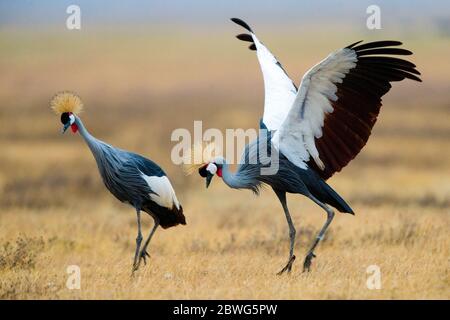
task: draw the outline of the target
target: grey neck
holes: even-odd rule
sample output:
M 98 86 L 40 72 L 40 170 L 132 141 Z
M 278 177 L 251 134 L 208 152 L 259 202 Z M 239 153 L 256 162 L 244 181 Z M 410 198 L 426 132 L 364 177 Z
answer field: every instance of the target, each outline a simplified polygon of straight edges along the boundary
M 119 156 L 115 149 L 103 142 L 97 139 L 90 134 L 84 126 L 80 118 L 76 117 L 74 122 L 77 124 L 79 132 L 87 144 L 91 151 L 96 161 L 98 168 L 103 179 L 109 179 L 115 174 L 111 174 L 119 164 L 120 160 Z
M 230 167 L 228 163 L 226 163 L 225 159 L 222 158 L 222 178 L 225 183 L 231 188 L 240 189 L 244 188 L 248 188 L 247 184 L 242 181 L 239 176 L 239 174 L 234 173 L 230 171 Z
M 91 135 L 85 127 L 81 120 L 78 116 L 75 116 L 75 123 L 78 127 L 79 132 L 91 150 L 94 155 L 95 156 L 98 151 L 98 149 L 100 141 Z

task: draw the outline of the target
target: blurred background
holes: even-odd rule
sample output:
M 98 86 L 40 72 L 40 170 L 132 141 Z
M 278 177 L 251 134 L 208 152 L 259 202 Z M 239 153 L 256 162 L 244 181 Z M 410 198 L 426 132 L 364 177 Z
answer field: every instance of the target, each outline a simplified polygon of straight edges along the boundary
M 252 259 L 265 261 L 274 254 L 273 272 L 282 264 L 287 248 L 287 234 L 284 217 L 275 196 L 267 190 L 258 201 L 248 193 L 229 190 L 216 178 L 211 189 L 204 190 L 204 181 L 197 176 L 185 177 L 181 168 L 171 163 L 170 152 L 175 143 L 169 140 L 175 128 L 193 129 L 193 120 L 203 120 L 203 128 L 257 128 L 263 106 L 263 82 L 256 57 L 235 35 L 243 32 L 228 19 L 236 16 L 246 21 L 277 57 L 297 85 L 305 71 L 334 50 L 359 40 L 398 39 L 415 54 L 409 58 L 422 73 L 423 83 L 397 82 L 386 96 L 379 120 L 367 145 L 353 162 L 329 181 L 357 212 L 356 218 L 338 221 L 332 233 L 338 242 L 324 242 L 324 248 L 339 255 L 350 242 L 372 245 L 384 252 L 392 245 L 406 255 L 410 239 L 421 240 L 416 259 L 423 255 L 425 243 L 434 243 L 435 278 L 425 280 L 426 271 L 412 270 L 418 274 L 417 284 L 409 291 L 385 291 L 383 297 L 414 297 L 415 288 L 427 282 L 430 297 L 448 297 L 448 238 L 450 191 L 450 4 L 446 1 L 365 1 L 220 1 L 81 1 L 0 1 L 0 241 L 15 245 L 0 252 L 0 271 L 4 276 L 0 286 L 0 296 L 8 298 L 27 297 L 73 297 L 62 290 L 57 273 L 47 272 L 44 281 L 54 283 L 56 289 L 49 289 L 36 280 L 16 277 L 17 265 L 32 252 L 42 251 L 31 269 L 41 277 L 47 260 L 58 261 L 60 268 L 73 259 L 89 266 L 96 261 L 113 260 L 128 270 L 135 236 L 135 219 L 133 210 L 117 202 L 102 185 L 92 154 L 78 135 L 60 134 L 61 123 L 49 108 L 49 100 L 57 91 L 73 90 L 83 98 L 85 109 L 81 116 L 86 126 L 94 136 L 115 146 L 143 154 L 160 164 L 168 174 L 184 206 L 190 228 L 175 228 L 161 233 L 155 241 L 155 256 L 161 268 L 171 268 L 166 253 L 193 255 L 207 252 L 215 255 L 215 248 L 230 245 L 226 254 L 245 260 L 250 251 L 267 250 Z M 324 219 L 319 210 L 300 197 L 292 197 L 292 212 L 311 228 L 300 229 L 300 248 L 304 249 Z M 232 293 L 212 282 L 217 297 L 300 298 L 295 293 L 274 288 L 270 296 L 252 295 L 248 289 Z M 137 297 L 173 297 L 184 298 L 210 296 L 212 291 L 197 289 L 197 295 L 180 284 L 179 291 L 162 291 L 162 295 L 143 290 Z M 81 30 L 68 30 L 66 9 L 71 3 L 81 7 Z M 376 3 L 381 9 L 381 30 L 368 30 L 366 7 Z M 365 297 L 356 291 L 336 286 L 334 297 Z M 95 241 L 107 243 L 102 253 L 97 252 L 90 238 L 95 234 Z M 36 237 L 44 237 L 45 248 L 35 249 Z M 319 291 L 307 297 L 328 297 Z M 113 297 L 130 297 L 117 292 Z M 196 289 L 196 277 L 189 285 Z M 108 296 L 93 290 L 100 297 Z M 391 219 L 396 222 L 385 225 Z

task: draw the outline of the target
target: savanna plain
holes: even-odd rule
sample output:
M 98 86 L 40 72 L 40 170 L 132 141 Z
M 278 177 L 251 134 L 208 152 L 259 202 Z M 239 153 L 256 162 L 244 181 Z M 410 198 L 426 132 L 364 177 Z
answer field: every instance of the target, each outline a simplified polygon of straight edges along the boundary
M 410 58 L 422 73 L 423 83 L 394 83 L 392 91 L 383 99 L 384 107 L 369 141 L 360 156 L 328 181 L 354 209 L 356 216 L 338 213 L 319 249 L 310 273 L 301 273 L 303 257 L 325 219 L 324 211 L 299 195 L 289 195 L 288 200 L 298 233 L 296 248 L 297 260 L 290 275 L 276 276 L 286 261 L 289 247 L 287 225 L 279 201 L 269 188 L 256 197 L 249 192 L 228 189 L 216 176 L 208 190 L 200 176 L 185 176 L 181 167 L 171 162 L 171 132 L 177 128 L 193 129 L 193 120 L 202 120 L 204 128 L 256 128 L 262 111 L 263 85 L 256 57 L 244 44 L 234 39 L 236 28 L 231 27 L 220 30 L 144 28 L 113 33 L 109 30 L 70 32 L 4 30 L 0 32 L 0 248 L 0 299 L 11 299 L 378 299 L 450 299 L 449 255 L 450 171 L 450 38 L 434 33 L 380 33 L 358 34 L 350 30 L 337 33 L 338 28 L 307 30 L 299 27 L 280 30 L 258 28 L 260 36 L 282 62 L 297 84 L 305 71 L 333 50 L 361 39 L 399 38 L 416 54 Z M 151 260 L 134 275 L 130 276 L 136 233 L 136 217 L 133 209 L 118 202 L 103 186 L 92 155 L 79 136 L 68 133 L 62 136 L 60 120 L 49 108 L 49 99 L 59 90 L 74 90 L 84 99 L 85 109 L 81 116 L 92 135 L 118 147 L 143 154 L 160 164 L 168 174 L 184 207 L 188 225 L 157 232 L 150 247 Z M 381 288 L 373 291 L 367 288 L 367 268 L 372 265 L 380 266 Z M 80 266 L 81 289 L 70 290 L 66 285 L 69 265 Z M 145 237 L 152 225 L 151 218 L 144 216 Z

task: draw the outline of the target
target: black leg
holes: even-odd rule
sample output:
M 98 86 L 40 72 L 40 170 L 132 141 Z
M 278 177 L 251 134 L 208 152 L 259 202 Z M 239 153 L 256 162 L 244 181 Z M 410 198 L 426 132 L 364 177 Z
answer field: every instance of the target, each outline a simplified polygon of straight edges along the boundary
M 327 229 L 331 223 L 334 217 L 334 213 L 332 209 L 327 206 L 311 195 L 308 197 L 313 200 L 313 201 L 324 209 L 327 213 L 327 219 L 325 223 L 316 238 L 313 244 L 305 258 L 303 268 L 303 272 L 308 271 L 310 271 L 312 259 L 316 257 L 314 253 L 314 251 L 317 246 L 321 240 L 322 240 Z
M 282 205 L 286 218 L 289 227 L 290 249 L 289 254 L 289 258 L 287 263 L 278 274 L 279 275 L 280 275 L 287 271 L 289 274 L 291 271 L 293 262 L 295 261 L 294 249 L 296 233 L 296 230 L 293 223 L 288 209 L 286 197 L 286 193 L 283 191 L 279 191 L 274 189 L 274 190 L 280 201 Z
M 154 218 L 154 225 L 147 239 L 146 240 L 144 245 L 140 253 L 139 258 L 139 265 L 142 258 L 143 262 L 144 260 L 144 264 L 146 264 L 146 257 L 150 257 L 150 256 L 147 251 L 147 248 L 155 232 L 159 225 L 159 220 L 156 218 Z
M 139 256 L 140 248 L 142 240 L 141 223 L 141 219 L 140 210 L 138 209 L 136 209 L 137 218 L 138 232 L 136 239 L 136 249 L 134 259 L 133 267 L 132 272 L 134 273 L 139 267 Z

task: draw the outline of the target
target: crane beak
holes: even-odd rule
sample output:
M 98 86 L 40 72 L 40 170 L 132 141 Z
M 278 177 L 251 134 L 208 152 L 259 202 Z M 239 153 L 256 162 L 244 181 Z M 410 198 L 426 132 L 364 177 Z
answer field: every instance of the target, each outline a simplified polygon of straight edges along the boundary
M 66 130 L 70 127 L 70 122 L 66 122 L 68 123 L 64 124 L 62 131 L 62 134 L 64 134 Z
M 214 176 L 214 175 L 208 172 L 206 178 L 206 188 L 208 188 L 210 184 L 212 179 Z

